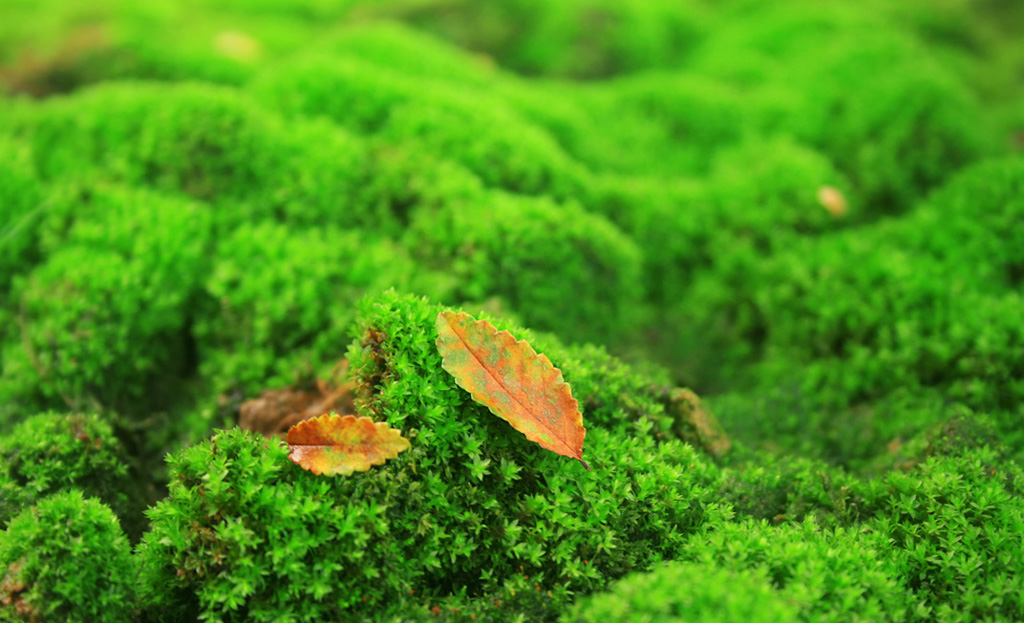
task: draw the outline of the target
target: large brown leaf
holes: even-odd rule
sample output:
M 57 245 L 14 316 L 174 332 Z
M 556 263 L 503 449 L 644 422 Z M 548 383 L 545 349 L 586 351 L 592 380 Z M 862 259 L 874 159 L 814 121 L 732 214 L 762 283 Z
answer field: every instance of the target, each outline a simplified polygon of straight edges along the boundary
M 485 320 L 476 320 L 464 312 L 443 311 L 437 316 L 436 327 L 438 332 L 437 347 L 442 357 L 442 365 L 471 396 L 532 441 L 558 454 L 578 459 L 589 471 L 589 467 L 582 457 L 585 430 L 578 404 L 561 373 L 545 355 L 536 353 L 527 342 L 519 341 L 506 331 L 499 331 Z

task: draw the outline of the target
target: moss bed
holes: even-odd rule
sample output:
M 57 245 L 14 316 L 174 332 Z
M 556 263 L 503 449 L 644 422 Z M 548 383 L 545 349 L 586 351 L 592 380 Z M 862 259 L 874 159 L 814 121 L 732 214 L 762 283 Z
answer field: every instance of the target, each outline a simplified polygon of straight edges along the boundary
M 1024 5 L 1015 2 L 742 0 L 94 0 L 6 0 L 0 14 L 0 619 L 31 622 L 560 622 L 1010 622 L 1024 619 L 1024 157 Z M 464 309 L 528 341 L 562 370 L 583 410 L 589 471 L 524 439 L 468 396 L 441 367 L 433 320 L 442 309 Z M 370 417 L 404 431 L 412 448 L 386 465 L 346 477 L 318 477 L 291 463 L 276 431 L 299 411 L 323 407 Z

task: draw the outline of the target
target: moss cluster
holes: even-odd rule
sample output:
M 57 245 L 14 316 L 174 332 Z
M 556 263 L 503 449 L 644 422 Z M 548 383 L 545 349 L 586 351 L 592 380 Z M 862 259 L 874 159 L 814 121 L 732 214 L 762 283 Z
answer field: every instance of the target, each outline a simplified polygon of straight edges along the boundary
M 71 489 L 42 499 L 10 521 L 0 540 L 0 569 L 4 573 L 0 588 L 0 614 L 5 620 L 30 622 L 56 620 L 78 623 L 90 622 L 119 623 L 131 619 L 135 613 L 135 586 L 136 568 L 128 542 L 113 512 L 97 499 L 83 496 L 82 491 Z
M 189 0 L 152 2 L 8 2 L 0 40 L 0 387 L 0 618 L 159 621 L 595 621 L 632 615 L 661 620 L 946 621 L 1020 620 L 1024 377 L 1024 240 L 1019 223 L 1024 214 L 1021 9 L 1013 3 L 765 0 Z M 433 321 L 444 309 L 462 309 L 526 340 L 558 366 L 580 404 L 587 431 L 584 455 L 593 471 L 527 441 L 469 397 L 441 367 Z M 270 430 L 327 397 L 344 409 L 404 430 L 412 449 L 370 472 L 326 480 L 294 466 L 282 441 L 238 429 L 239 413 L 258 411 Z M 70 576 L 46 561 L 66 558 Z M 115 515 L 136 547 L 131 554 Z
M 147 566 L 145 585 L 156 609 L 172 607 L 180 593 L 197 596 L 197 614 L 217 620 L 272 621 L 289 611 L 297 620 L 335 618 L 390 605 L 410 593 L 440 599 L 457 588 L 476 593 L 495 592 L 518 571 L 525 571 L 545 590 L 559 584 L 580 591 L 593 590 L 607 579 L 675 557 L 686 537 L 706 523 L 721 520 L 728 512 L 711 498 L 719 472 L 691 446 L 675 441 L 657 442 L 652 421 L 632 419 L 617 395 L 581 393 L 581 400 L 593 402 L 609 416 L 587 435 L 587 458 L 593 470 L 538 448 L 467 397 L 440 364 L 433 326 L 439 307 L 419 299 L 388 293 L 367 304 L 350 358 L 359 389 L 359 410 L 406 432 L 414 448 L 382 468 L 353 478 L 324 479 L 287 462 L 285 445 L 238 431 L 219 432 L 214 438 L 170 458 L 170 495 L 149 512 L 152 527 L 139 551 Z M 573 363 L 554 342 L 545 351 L 573 382 Z
M 14 404 L 56 406 L 62 402 L 79 410 L 110 408 L 137 413 L 164 402 L 176 383 L 168 370 L 187 375 L 192 359 L 187 338 L 190 310 L 197 295 L 200 276 L 209 264 L 203 250 L 210 238 L 209 216 L 200 206 L 177 197 L 162 196 L 146 190 L 113 187 L 64 193 L 48 205 L 47 217 L 35 230 L 41 262 L 16 278 L 10 292 L 18 327 L 4 346 L 4 377 L 0 396 Z
M 44 413 L 25 418 L 9 433 L 0 438 L 0 521 L 1 525 L 41 498 L 68 488 L 75 488 L 100 499 L 124 516 L 129 512 L 131 485 L 125 451 L 108 423 L 96 415 L 51 413 Z
M 689 563 L 673 563 L 655 569 L 647 573 L 633 575 L 614 584 L 607 592 L 582 600 L 566 620 L 584 623 L 618 620 L 643 620 L 652 623 L 674 623 L 693 622 L 710 623 L 714 621 L 742 623 L 754 621 L 766 623 L 797 620 L 798 609 L 774 590 L 765 571 L 732 571 L 718 567 Z

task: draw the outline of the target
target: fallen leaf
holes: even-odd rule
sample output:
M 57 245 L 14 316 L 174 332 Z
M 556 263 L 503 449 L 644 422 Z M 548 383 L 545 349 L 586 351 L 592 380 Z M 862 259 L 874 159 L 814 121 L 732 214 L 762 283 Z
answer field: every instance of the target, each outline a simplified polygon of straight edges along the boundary
M 355 384 L 349 381 L 339 383 L 338 379 L 345 377 L 348 365 L 347 359 L 342 359 L 335 367 L 330 380 L 304 381 L 288 387 L 263 391 L 259 397 L 245 401 L 239 409 L 239 427 L 257 432 L 267 437 L 277 436 L 284 437 L 285 431 L 299 422 L 333 411 L 344 412 L 354 412 L 352 392 Z
M 289 458 L 305 469 L 319 475 L 349 475 L 356 471 L 367 471 L 371 466 L 384 464 L 386 460 L 395 458 L 410 447 L 410 443 L 401 433 L 382 422 L 376 423 L 368 418 L 349 415 L 324 414 L 318 417 L 301 422 L 288 430 Z
M 437 347 L 442 357 L 442 365 L 472 397 L 529 439 L 558 454 L 577 459 L 589 470 L 589 466 L 582 458 L 585 430 L 577 401 L 572 395 L 570 386 L 563 379 L 561 371 L 552 364 L 546 355 L 536 353 L 527 342 L 517 340 L 507 331 L 499 331 L 485 320 L 476 320 L 464 312 L 443 311 L 437 316 L 436 327 L 438 332 Z

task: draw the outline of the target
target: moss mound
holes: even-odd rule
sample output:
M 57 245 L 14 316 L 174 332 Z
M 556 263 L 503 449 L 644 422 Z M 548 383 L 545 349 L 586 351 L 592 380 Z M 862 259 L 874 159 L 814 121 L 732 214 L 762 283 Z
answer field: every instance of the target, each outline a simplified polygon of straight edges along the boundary
M 136 570 L 128 542 L 121 530 L 116 517 L 108 507 L 94 498 L 85 498 L 80 490 L 70 490 L 42 499 L 10 521 L 0 541 L 0 569 L 4 569 L 4 578 L 0 588 L 0 612 L 5 620 L 29 622 L 43 620 L 122 622 L 134 616 Z
M 642 618 L 653 623 L 671 623 L 687 621 L 759 622 L 790 621 L 795 619 L 798 611 L 773 589 L 769 580 L 763 572 L 732 572 L 718 568 L 693 564 L 675 563 L 621 580 L 605 593 L 589 597 L 578 604 L 574 613 L 565 620 L 591 622 Z
M 130 511 L 129 494 L 132 489 L 125 452 L 109 424 L 97 415 L 46 413 L 25 418 L 9 433 L 0 438 L 0 456 L 4 457 L 0 471 L 0 524 L 7 522 L 24 508 L 51 494 L 67 488 L 75 488 L 102 500 L 126 519 Z
M 284 610 L 301 619 L 336 618 L 392 604 L 408 593 L 441 599 L 457 587 L 480 593 L 498 590 L 516 571 L 525 571 L 546 589 L 558 583 L 576 590 L 591 590 L 607 579 L 676 555 L 686 536 L 707 522 L 722 518 L 725 511 L 710 498 L 718 470 L 689 446 L 677 441 L 657 443 L 652 421 L 628 419 L 617 395 L 581 394 L 611 416 L 588 435 L 588 459 L 594 470 L 541 450 L 465 396 L 441 367 L 433 325 L 439 306 L 389 293 L 367 304 L 359 324 L 364 337 L 354 345 L 351 357 L 360 411 L 407 433 L 414 448 L 384 468 L 340 480 L 320 478 L 286 461 L 287 447 L 237 430 L 218 433 L 212 440 L 187 449 L 170 458 L 170 496 L 149 511 L 152 526 L 139 552 L 148 563 L 145 584 L 155 609 L 171 607 L 186 595 L 196 595 L 200 618 L 272 621 Z M 572 359 L 563 361 L 555 342 L 549 356 L 573 379 Z

